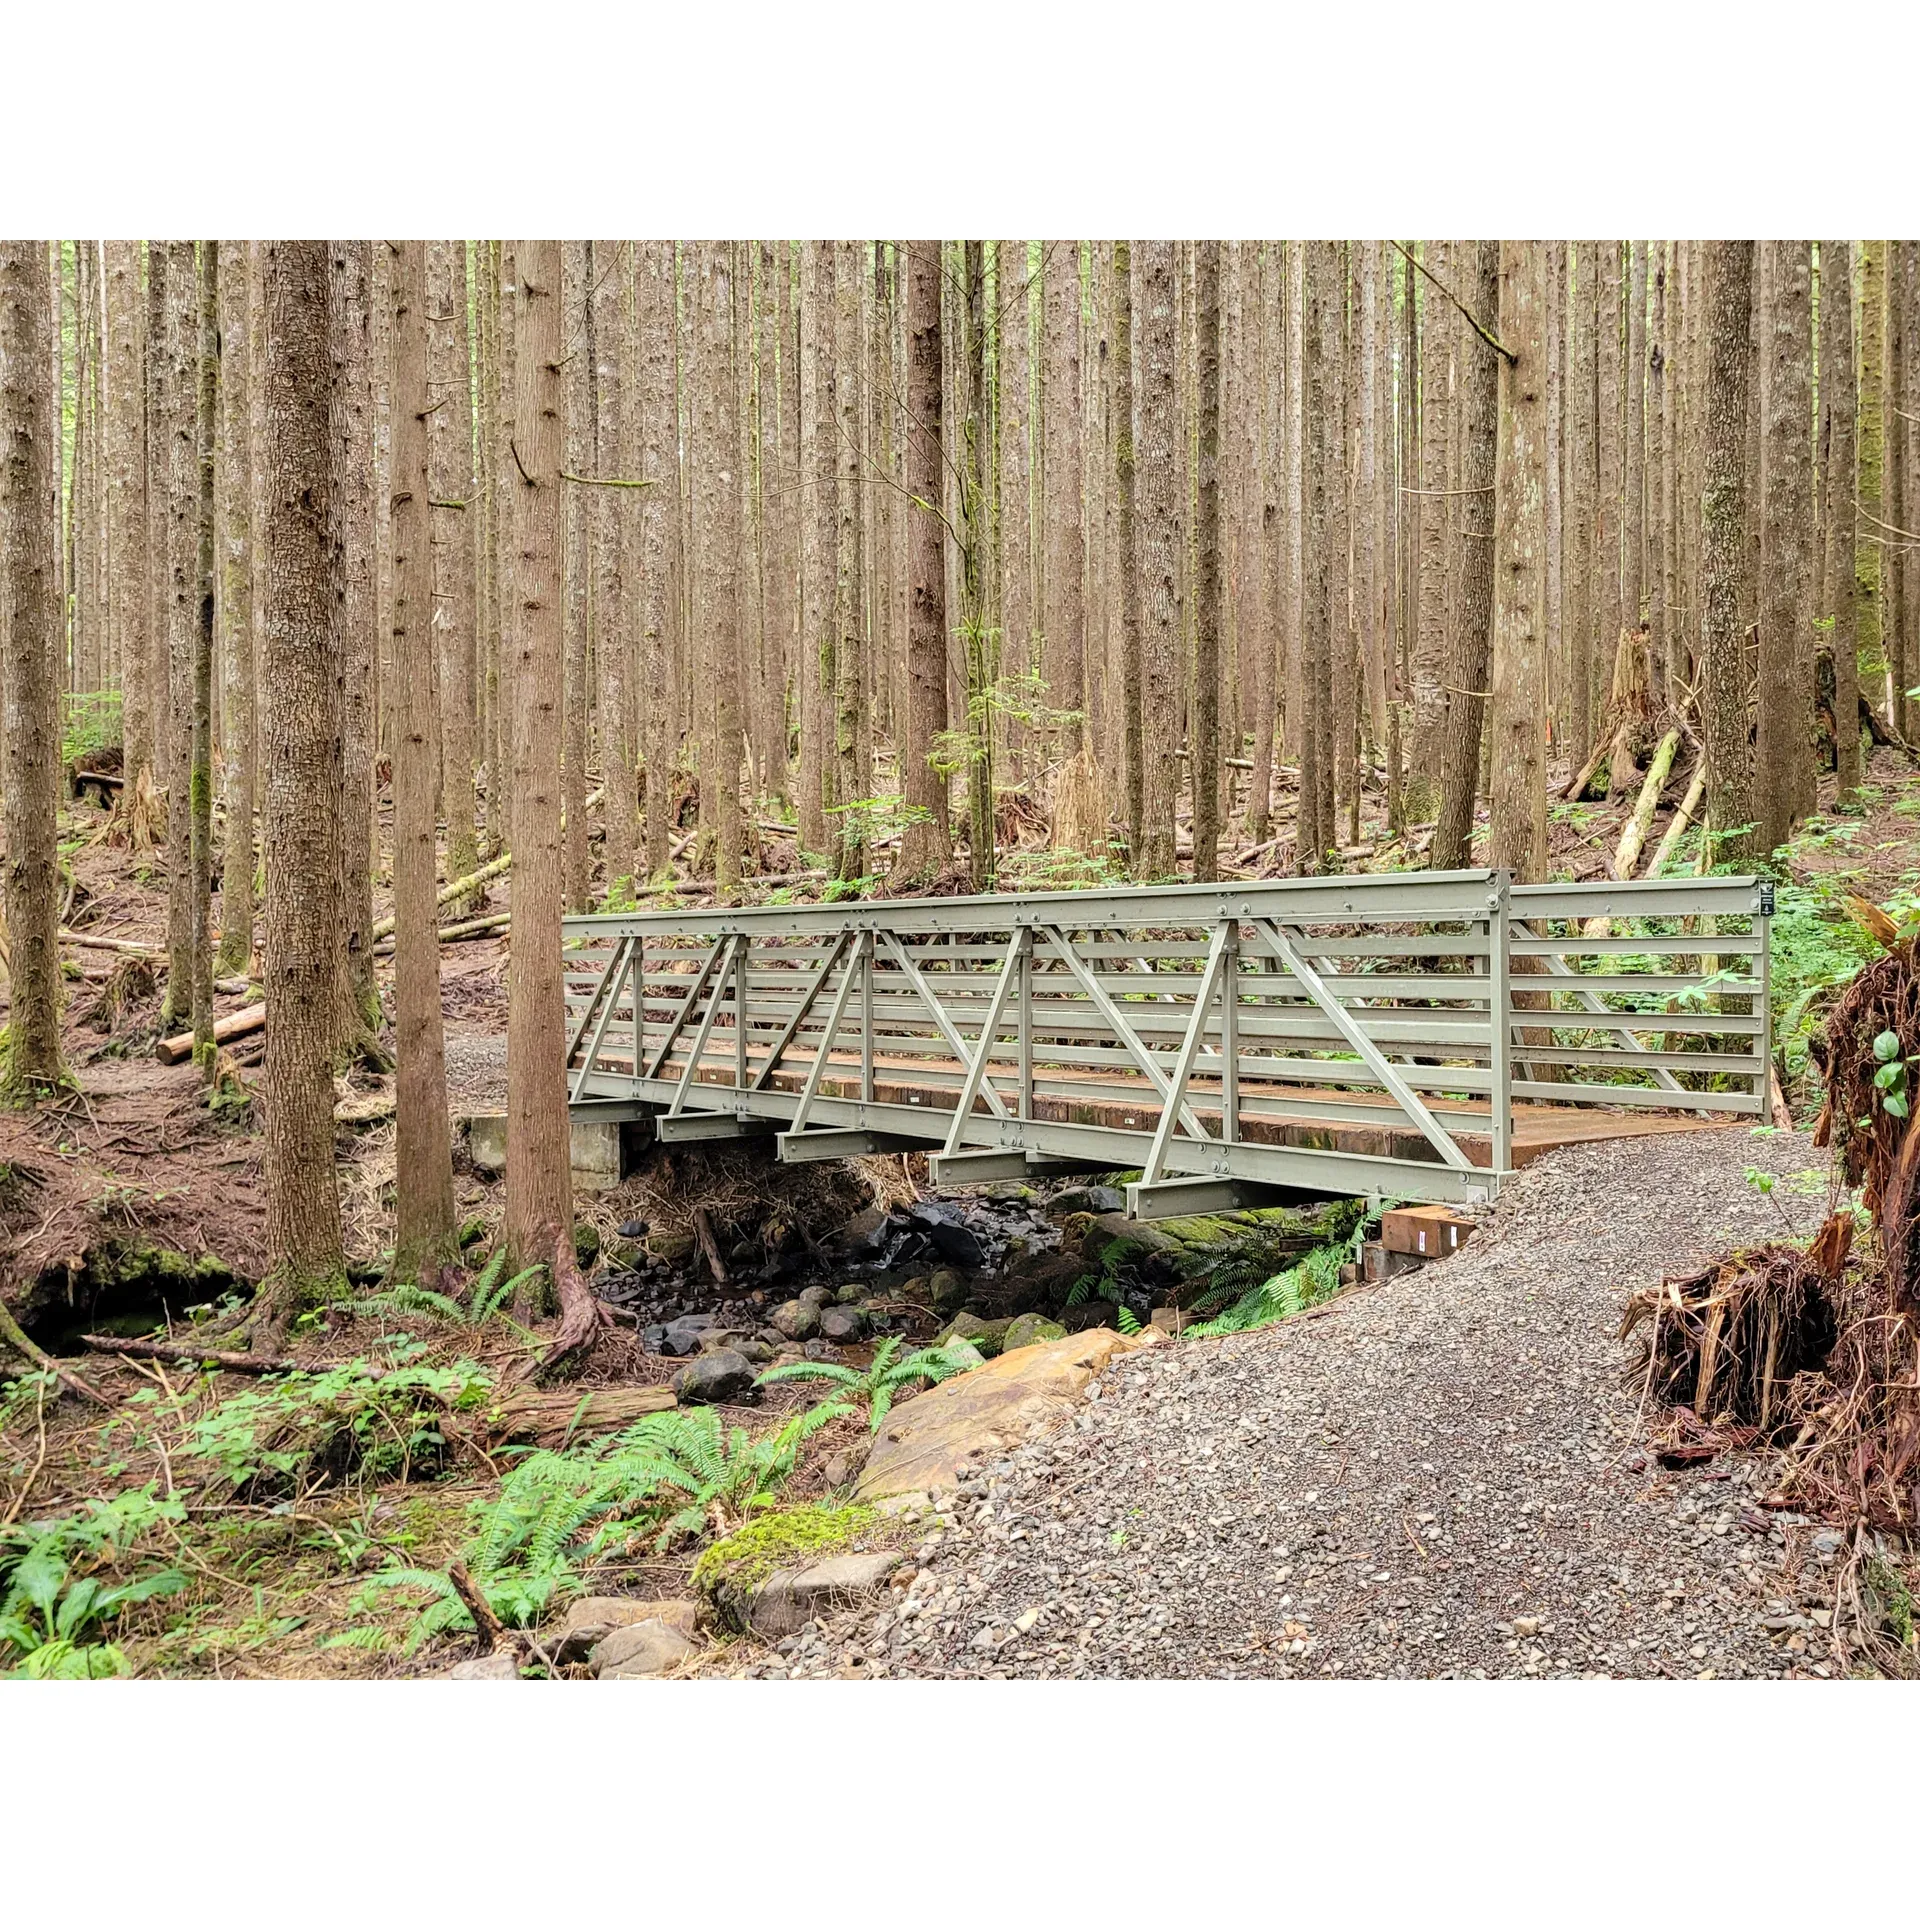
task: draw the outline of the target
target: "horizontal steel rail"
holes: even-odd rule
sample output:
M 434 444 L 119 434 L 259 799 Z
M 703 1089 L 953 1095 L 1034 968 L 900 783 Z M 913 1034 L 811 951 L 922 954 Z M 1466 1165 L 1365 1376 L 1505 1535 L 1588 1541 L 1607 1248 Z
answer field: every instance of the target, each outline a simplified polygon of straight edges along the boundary
M 1513 1163 L 1514 1115 L 1561 1113 L 1557 1127 L 1658 1125 L 1660 1111 L 1717 1119 L 1767 1110 L 1767 889 L 1751 879 L 1514 887 L 1496 870 L 568 917 L 569 1086 L 576 1120 L 656 1117 L 661 1139 L 696 1140 L 771 1129 L 788 1159 L 922 1148 L 944 1183 L 1003 1176 L 1014 1165 L 1141 1169 L 1128 1204 L 1145 1218 L 1222 1203 L 1222 1194 L 1318 1193 L 1465 1201 L 1491 1196 Z

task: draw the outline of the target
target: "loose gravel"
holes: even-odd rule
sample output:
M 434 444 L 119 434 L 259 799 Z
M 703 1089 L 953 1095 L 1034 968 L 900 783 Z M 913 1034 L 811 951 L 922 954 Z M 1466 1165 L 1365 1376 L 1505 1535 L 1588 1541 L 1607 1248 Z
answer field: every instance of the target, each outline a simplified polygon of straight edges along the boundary
M 1150 1346 L 1110 1368 L 1071 1427 L 995 1466 L 936 1503 L 927 1535 L 882 1608 L 826 1618 L 738 1669 L 756 1677 L 980 1676 L 1793 1677 L 1836 1674 L 1826 1630 L 1838 1533 L 1758 1507 L 1775 1467 L 1763 1456 L 1668 1473 L 1642 1450 L 1639 1396 L 1624 1382 L 1616 1329 L 1627 1293 L 1650 1278 L 1782 1231 L 1774 1206 L 1743 1178 L 1748 1165 L 1776 1175 L 1776 1196 L 1805 1231 L 1825 1205 L 1807 1140 L 1732 1130 L 1568 1148 L 1516 1176 L 1489 1222 L 1462 1253 L 1343 1300 L 1324 1313 L 1224 1340 Z

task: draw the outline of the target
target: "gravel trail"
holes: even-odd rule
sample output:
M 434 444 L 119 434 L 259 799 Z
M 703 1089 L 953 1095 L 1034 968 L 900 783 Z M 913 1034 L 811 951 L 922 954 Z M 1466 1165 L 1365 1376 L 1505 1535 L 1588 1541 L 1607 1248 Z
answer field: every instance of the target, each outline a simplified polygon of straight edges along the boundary
M 1781 1230 L 1774 1208 L 1743 1179 L 1748 1164 L 1773 1170 L 1797 1227 L 1810 1227 L 1824 1195 L 1787 1192 L 1788 1176 L 1823 1162 L 1803 1137 L 1766 1138 L 1743 1129 L 1564 1149 L 1516 1177 L 1489 1224 L 1463 1252 L 1314 1316 L 1220 1341 L 1150 1347 L 1111 1368 L 1074 1424 L 941 1500 L 950 1524 L 921 1547 L 919 1573 L 885 1610 L 823 1620 L 746 1669 L 757 1677 L 866 1676 L 1823 1676 L 1830 1671 L 1823 1609 L 1839 1535 L 1756 1507 L 1772 1473 L 1765 1458 L 1667 1473 L 1635 1444 L 1637 1397 L 1623 1382 L 1615 1332 L 1626 1293 L 1652 1276 Z

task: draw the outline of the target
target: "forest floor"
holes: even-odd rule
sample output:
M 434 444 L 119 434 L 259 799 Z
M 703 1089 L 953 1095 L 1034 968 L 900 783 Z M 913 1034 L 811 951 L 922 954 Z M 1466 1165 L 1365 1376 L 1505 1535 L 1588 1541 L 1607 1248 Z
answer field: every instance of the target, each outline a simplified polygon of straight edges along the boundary
M 1735 1463 L 1724 1480 L 1627 1468 L 1611 1330 L 1630 1288 L 1762 1219 L 1738 1172 L 1747 1160 L 1810 1171 L 1804 1140 L 1751 1141 L 1743 1128 L 1723 1139 L 1627 1142 L 1557 1155 L 1515 1182 L 1494 1230 L 1453 1261 L 1297 1326 L 1140 1356 L 1056 1452 L 1015 1465 L 988 1502 L 962 1497 L 934 1558 L 947 1633 L 886 1638 L 863 1615 L 782 1659 L 787 1667 L 877 1671 L 889 1660 L 930 1671 L 1523 1671 L 1566 1660 L 1621 1672 L 1815 1672 L 1823 1662 L 1813 1627 L 1763 1630 L 1760 1616 L 1813 1620 L 1819 1560 L 1784 1515 L 1748 1536 L 1762 1465 Z M 70 945 L 64 1030 L 76 1091 L 29 1114 L 0 1113 L 0 1298 L 105 1403 L 0 1401 L 0 1514 L 33 1523 L 152 1478 L 194 1509 L 180 1548 L 193 1585 L 125 1638 L 140 1672 L 398 1674 L 445 1667 L 447 1647 L 407 1656 L 354 1612 L 370 1569 L 395 1556 L 420 1568 L 443 1565 L 513 1454 L 455 1423 L 446 1457 L 383 1483 L 326 1484 L 289 1501 L 219 1490 L 179 1454 L 182 1435 L 255 1384 L 83 1351 L 81 1332 L 176 1334 L 184 1317 L 245 1298 L 265 1256 L 257 1033 L 229 1046 L 230 1091 L 211 1108 L 195 1071 L 153 1057 L 161 974 L 141 956 Z M 1876 751 L 1858 812 L 1820 814 L 1796 841 L 1775 947 L 1775 1004 L 1808 996 L 1784 1052 L 1801 1064 L 1833 970 L 1874 951 L 1838 908 L 1849 893 L 1909 906 L 1920 883 L 1920 783 L 1904 754 Z M 151 949 L 165 945 L 165 857 L 108 845 L 99 812 L 75 805 L 62 818 L 70 929 Z M 450 1106 L 457 1115 L 503 1105 L 507 940 L 499 934 L 442 948 Z M 390 1244 L 394 1151 L 390 1080 L 358 1066 L 340 1085 L 338 1152 L 349 1257 L 364 1288 Z M 636 1215 L 681 1240 L 703 1195 L 761 1177 L 720 1154 L 680 1155 L 579 1207 L 606 1244 Z M 310 1359 L 332 1366 L 359 1354 L 508 1375 L 525 1359 L 519 1332 L 433 1334 L 401 1354 L 393 1336 L 349 1321 L 312 1334 Z M 1603 876 L 1627 810 L 1604 801 L 1552 809 L 1553 872 L 1569 880 Z M 1252 1435 L 1269 1451 L 1251 1510 L 1219 1533 L 1194 1521 L 1184 1494 Z M 583 1385 L 659 1386 L 681 1364 L 621 1329 L 606 1340 Z M 501 1184 L 459 1152 L 455 1186 L 479 1262 L 500 1216 Z M 614 1294 L 661 1316 L 714 1304 L 696 1252 L 647 1300 Z M 858 1178 L 778 1199 L 825 1232 L 867 1197 Z M 684 1591 L 688 1558 L 624 1564 L 623 1592 Z M 809 1396 L 786 1388 L 727 1418 L 766 1433 Z M 1401 1498 L 1408 1460 L 1434 1461 L 1450 1498 Z M 831 1430 L 788 1484 L 789 1499 L 822 1494 Z M 1008 880 L 1061 885 L 1063 866 L 1032 852 L 1008 859 Z M 1285 846 L 1228 849 L 1230 872 L 1283 872 Z M 1045 1635 L 1007 1641 L 1005 1622 L 1056 1604 Z M 1381 841 L 1354 868 L 1417 859 L 1419 845 Z M 502 882 L 448 914 L 472 918 L 510 904 Z M 788 871 L 755 883 L 802 898 L 823 882 Z M 1311 1530 L 1306 1494 L 1342 1516 L 1331 1534 Z M 1073 1540 L 1078 1588 L 1046 1583 Z M 1285 1479 L 1303 1505 L 1257 1507 Z M 1658 1548 L 1626 1553 L 1653 1514 Z M 1804 1118 L 1813 1081 L 1804 1072 L 1789 1087 Z M 218 1013 L 243 1006 L 258 984 L 222 994 Z M 750 1655 L 717 1649 L 706 1666 L 752 1664 Z M 682 901 L 701 903 L 699 878 L 684 875 Z M 1539 1634 L 1500 1624 L 1550 1619 Z

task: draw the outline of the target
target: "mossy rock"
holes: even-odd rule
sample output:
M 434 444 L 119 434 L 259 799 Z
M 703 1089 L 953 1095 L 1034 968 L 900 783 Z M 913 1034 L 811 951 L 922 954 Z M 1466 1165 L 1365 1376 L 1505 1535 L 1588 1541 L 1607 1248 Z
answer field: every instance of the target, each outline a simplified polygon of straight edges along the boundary
M 901 1525 L 870 1505 L 851 1503 L 842 1505 L 812 1504 L 784 1509 L 750 1521 L 700 1554 L 689 1577 L 689 1585 L 710 1601 L 729 1626 L 744 1630 L 746 1602 L 776 1574 L 844 1553 L 856 1544 L 869 1545 L 895 1537 Z
M 1011 1318 L 988 1320 L 968 1312 L 961 1312 L 950 1322 L 947 1338 L 960 1338 L 990 1358 L 1002 1352 L 1004 1339 L 1013 1322 Z
M 1002 1342 L 1002 1351 L 1009 1352 L 1029 1345 L 1066 1338 L 1067 1329 L 1063 1325 L 1036 1313 L 1021 1314 L 1008 1326 Z
M 576 1262 L 582 1272 L 589 1270 L 601 1254 L 601 1237 L 597 1228 L 589 1222 L 576 1222 L 573 1229 L 573 1243 Z

